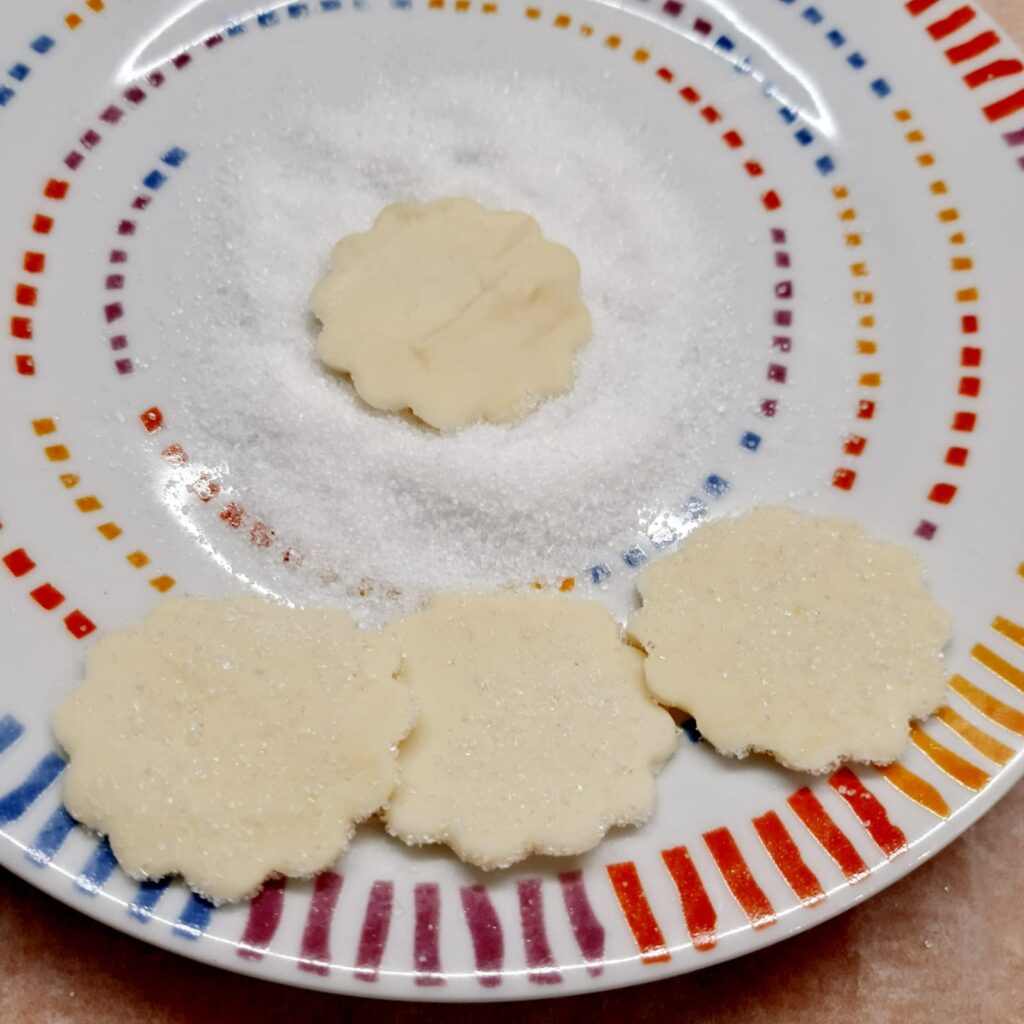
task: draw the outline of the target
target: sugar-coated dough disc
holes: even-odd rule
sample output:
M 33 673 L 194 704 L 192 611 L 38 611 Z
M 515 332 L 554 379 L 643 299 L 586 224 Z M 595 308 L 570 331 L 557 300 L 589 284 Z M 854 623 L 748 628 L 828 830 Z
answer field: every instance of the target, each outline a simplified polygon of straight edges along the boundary
M 907 741 L 909 720 L 928 716 L 941 702 L 946 682 L 941 652 L 951 636 L 951 618 L 932 598 L 923 581 L 921 561 L 909 549 L 871 539 L 851 520 L 810 516 L 780 507 L 767 507 L 736 518 L 715 521 L 693 532 L 678 551 L 646 569 L 639 584 L 644 606 L 629 622 L 628 631 L 649 654 L 645 667 L 648 682 L 659 701 L 692 713 L 702 734 L 722 753 L 741 756 L 751 751 L 768 751 L 787 767 L 814 772 L 826 771 L 843 759 L 887 764 L 899 757 Z
M 486 868 L 503 868 L 534 852 L 571 855 L 592 848 L 613 824 L 642 824 L 652 813 L 655 801 L 654 773 L 675 749 L 676 730 L 670 715 L 653 701 L 644 684 L 641 653 L 621 640 L 618 624 L 598 604 L 536 594 L 441 595 L 425 610 L 394 626 L 405 657 L 404 674 L 421 710 L 417 728 L 400 749 L 400 783 L 385 813 L 389 831 L 410 844 L 445 842 L 465 861 Z
M 481 419 L 501 423 L 521 416 L 539 399 L 563 392 L 572 384 L 574 355 L 590 336 L 590 316 L 579 296 L 580 268 L 575 256 L 566 248 L 544 238 L 536 221 L 522 213 L 491 211 L 468 199 L 445 199 L 426 204 L 395 204 L 384 209 L 368 232 L 345 236 L 332 251 L 330 270 L 312 292 L 311 307 L 324 326 L 319 339 L 319 355 L 330 368 L 349 373 L 361 398 L 378 409 L 394 411 L 410 408 L 420 418 L 438 429 L 453 429 Z
M 401 660 L 393 639 L 380 633 L 359 630 L 344 612 L 324 609 L 290 610 L 252 598 L 208 602 L 186 597 L 159 605 L 140 625 L 105 636 L 89 653 L 85 683 L 59 707 L 53 729 L 71 759 L 64 778 L 64 802 L 73 817 L 109 836 L 114 853 L 130 876 L 155 879 L 178 872 L 198 891 L 215 901 L 238 900 L 253 892 L 270 873 L 305 877 L 332 864 L 349 843 L 355 823 L 376 811 L 389 797 L 396 779 L 396 746 L 414 724 L 414 704 L 407 688 L 395 679 Z

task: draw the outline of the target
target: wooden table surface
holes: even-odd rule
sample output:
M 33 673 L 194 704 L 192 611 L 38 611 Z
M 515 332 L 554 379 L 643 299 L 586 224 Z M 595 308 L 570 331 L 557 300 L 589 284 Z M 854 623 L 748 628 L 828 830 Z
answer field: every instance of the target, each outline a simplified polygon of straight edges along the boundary
M 491 1021 L 569 1022 L 599 1020 L 660 1023 L 667 1015 L 689 1024 L 830 1024 L 857 1019 L 864 1024 L 1024 1024 L 1024 785 L 1019 785 L 979 823 L 923 867 L 868 902 L 804 934 L 747 957 L 686 976 L 607 994 L 492 1006 L 486 1012 Z M 397 1024 L 419 1019 L 473 1022 L 481 1008 L 401 1004 L 315 994 L 223 972 L 146 945 L 95 923 L 0 869 L 0 1024 L 178 1024 L 182 1022 L 365 1022 Z M 988 0 L 987 7 L 1019 42 L 1024 41 L 1024 0 Z

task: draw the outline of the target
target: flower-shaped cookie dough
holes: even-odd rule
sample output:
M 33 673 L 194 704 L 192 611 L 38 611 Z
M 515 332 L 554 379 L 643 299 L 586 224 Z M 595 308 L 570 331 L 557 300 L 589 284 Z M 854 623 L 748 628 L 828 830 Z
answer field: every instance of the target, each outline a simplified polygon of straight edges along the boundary
M 394 642 L 383 634 L 359 631 L 345 613 L 332 610 L 293 611 L 251 598 L 209 602 L 186 598 L 159 605 L 140 625 L 103 638 L 89 655 L 85 683 L 58 709 L 53 728 L 71 759 L 64 781 L 64 801 L 72 816 L 108 836 L 116 857 L 133 878 L 156 878 L 180 872 L 194 889 L 218 902 L 249 896 L 271 874 L 307 876 L 332 864 L 349 843 L 355 823 L 378 810 L 391 794 L 396 778 L 395 747 L 414 725 L 414 705 L 406 687 L 394 679 L 401 660 Z
M 330 368 L 349 373 L 360 396 L 375 408 L 392 411 L 408 409 L 437 429 L 453 429 L 481 419 L 499 423 L 520 417 L 539 399 L 566 391 L 572 381 L 574 355 L 590 335 L 590 316 L 579 296 L 580 272 L 578 261 L 567 248 L 544 239 L 536 222 L 525 214 L 490 211 L 469 199 L 447 199 L 425 204 L 398 204 L 385 208 L 368 232 L 345 236 L 332 251 L 330 270 L 311 293 L 311 308 L 324 325 L 319 340 L 319 355 Z
M 639 582 L 644 606 L 630 621 L 628 631 L 648 652 L 645 669 L 649 686 L 661 702 L 691 712 L 704 736 L 721 752 L 741 757 L 751 751 L 769 752 L 789 768 L 823 773 L 843 759 L 887 764 L 899 757 L 907 741 L 909 720 L 925 717 L 941 702 L 945 685 L 942 652 L 951 635 L 951 617 L 929 596 L 917 556 L 906 548 L 870 539 L 857 524 L 841 519 L 815 517 L 773 506 L 708 524 L 691 534 L 678 552 L 649 566 Z
M 655 803 L 654 773 L 675 749 L 676 730 L 670 715 L 654 703 L 644 684 L 641 652 L 621 641 L 618 625 L 603 608 L 593 603 L 534 594 L 506 595 L 440 595 L 426 610 L 394 625 L 405 658 L 404 675 L 421 709 L 418 727 L 400 749 L 400 783 L 385 813 L 389 831 L 409 844 L 446 843 L 465 861 L 486 868 L 503 868 L 535 852 L 560 855 L 577 854 L 596 845 L 611 825 L 640 824 L 650 817 Z

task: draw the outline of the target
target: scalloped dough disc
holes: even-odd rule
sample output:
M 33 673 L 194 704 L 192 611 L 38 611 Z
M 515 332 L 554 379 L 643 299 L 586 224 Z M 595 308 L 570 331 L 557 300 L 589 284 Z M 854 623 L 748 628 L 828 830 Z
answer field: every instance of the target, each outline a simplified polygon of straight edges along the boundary
M 648 684 L 660 702 L 692 713 L 703 736 L 722 753 L 741 757 L 751 751 L 769 752 L 787 767 L 812 772 L 825 772 L 844 759 L 885 764 L 898 758 L 907 743 L 909 720 L 926 717 L 941 703 L 946 683 L 942 653 L 951 636 L 951 617 L 929 596 L 919 558 L 907 548 L 870 539 L 853 521 L 812 516 L 771 506 L 736 518 L 715 521 L 693 532 L 676 553 L 649 566 L 640 580 L 643 608 L 629 621 L 628 632 L 649 653 L 645 668 Z
M 395 680 L 401 659 L 394 641 L 381 633 L 358 630 L 346 613 L 325 609 L 291 610 L 248 597 L 214 602 L 183 598 L 159 605 L 139 626 L 107 635 L 89 653 L 85 683 L 59 707 L 53 729 L 71 759 L 64 780 L 64 801 L 71 815 L 109 837 L 116 858 L 133 878 L 156 878 L 181 873 L 193 888 L 215 901 L 238 900 L 252 893 L 268 875 L 308 876 L 332 864 L 348 845 L 356 823 L 378 810 L 390 795 L 396 780 L 396 746 L 414 725 L 414 704 L 406 687 Z
M 392 412 L 409 408 L 425 422 L 444 431 L 480 420 L 503 422 L 522 417 L 540 399 L 566 391 L 572 382 L 574 354 L 590 337 L 590 316 L 579 296 L 580 270 L 577 259 L 567 248 L 544 238 L 536 221 L 523 213 L 491 211 L 469 199 L 445 199 L 426 204 L 396 204 L 385 208 L 369 231 L 344 237 L 332 250 L 330 270 L 311 293 L 311 307 L 323 326 L 318 345 L 320 357 L 330 368 L 349 373 L 359 395 L 371 406 Z
M 463 861 L 485 868 L 503 868 L 533 853 L 564 855 L 580 853 L 596 845 L 611 825 L 641 824 L 651 816 L 655 801 L 654 774 L 676 747 L 676 730 L 670 715 L 653 701 L 644 684 L 641 652 L 622 642 L 617 622 L 598 604 L 537 594 L 440 595 L 425 611 L 397 623 L 394 628 L 405 657 L 405 675 L 420 708 L 419 726 L 400 749 L 400 783 L 385 813 L 389 832 L 410 844 L 447 843 Z

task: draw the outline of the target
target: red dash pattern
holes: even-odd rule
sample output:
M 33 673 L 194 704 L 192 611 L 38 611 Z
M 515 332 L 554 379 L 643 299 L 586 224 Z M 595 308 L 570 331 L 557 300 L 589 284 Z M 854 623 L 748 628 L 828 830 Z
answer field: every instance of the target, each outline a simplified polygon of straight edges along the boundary
M 750 921 L 753 928 L 758 929 L 773 925 L 777 919 L 771 903 L 752 875 L 730 831 L 723 827 L 703 834 L 705 843 L 733 896 Z
M 907 840 L 903 831 L 891 822 L 883 805 L 864 785 L 855 773 L 847 767 L 843 767 L 829 778 L 829 784 L 849 805 L 866 829 L 873 840 L 887 857 L 891 858 L 907 849 Z
M 94 623 L 81 611 L 76 609 L 64 617 L 63 621 L 66 628 L 71 635 L 77 639 L 81 639 L 95 631 L 96 627 Z
M 705 951 L 714 948 L 717 942 L 716 931 L 717 915 L 685 845 L 661 851 L 662 859 L 678 891 L 686 923 L 695 949 Z
M 995 102 L 985 105 L 982 109 L 987 119 L 991 122 L 1000 120 L 1024 109 L 1024 88 Z
M 1000 42 L 999 36 L 993 31 L 987 30 L 967 41 L 952 47 L 946 50 L 947 59 L 953 64 L 961 63 L 980 55 Z
M 30 591 L 30 595 L 35 602 L 46 611 L 50 611 L 54 609 L 64 602 L 65 598 L 63 594 L 51 584 L 45 583 Z
M 804 860 L 797 846 L 779 817 L 773 810 L 761 816 L 753 819 L 752 823 L 767 852 L 789 886 L 800 901 L 806 906 L 812 906 L 824 899 L 825 894 L 819 881 Z
M 932 23 L 926 28 L 933 40 L 941 40 L 954 33 L 974 19 L 975 13 L 969 6 L 962 6 L 943 19 Z
M 671 959 L 660 927 L 652 911 L 633 861 L 606 865 L 606 871 L 621 909 L 640 951 L 642 963 L 664 962 Z
M 869 869 L 850 841 L 826 811 L 818 799 L 806 786 L 791 795 L 787 801 L 807 829 L 839 867 L 849 882 L 856 882 L 869 874 Z
M 51 612 L 65 602 L 65 595 L 56 587 L 47 582 L 33 588 L 29 593 L 29 597 L 38 607 L 47 612 Z M 10 574 L 16 578 L 20 578 L 34 571 L 37 565 L 24 548 L 18 548 L 8 552 L 0 558 Z M 76 639 L 82 639 L 96 630 L 96 624 L 80 610 L 76 608 L 62 618 L 66 630 Z M 61 446 L 56 446 L 53 452 L 62 452 Z
M 24 548 L 18 548 L 4 555 L 2 561 L 12 575 L 16 577 L 20 577 L 25 575 L 35 568 L 36 564 L 27 553 Z
M 966 4 L 956 8 L 950 13 L 927 24 L 925 29 L 932 40 L 943 45 L 947 59 L 952 65 L 958 65 L 986 53 L 1002 42 L 998 33 L 990 28 L 957 43 L 954 38 L 976 19 L 977 11 L 972 5 Z M 987 93 L 991 83 L 1015 78 L 1019 86 L 1021 80 L 1016 77 L 1024 74 L 1024 64 L 1014 55 L 996 59 L 964 75 L 962 79 L 967 88 L 973 90 L 984 87 Z M 999 98 L 982 102 L 981 111 L 989 122 L 1000 121 L 1024 109 L 1024 89 L 1019 88 Z M 928 0 L 910 0 L 904 6 L 913 17 L 918 17 L 934 5 Z M 1002 136 L 1009 145 L 1013 145 L 1012 132 Z M 1017 165 L 1024 170 L 1024 158 L 1016 158 Z
M 1024 69 L 1024 65 L 1017 59 L 1001 59 L 989 63 L 965 75 L 964 80 L 968 87 L 973 89 L 992 81 L 1000 78 L 1018 74 Z

